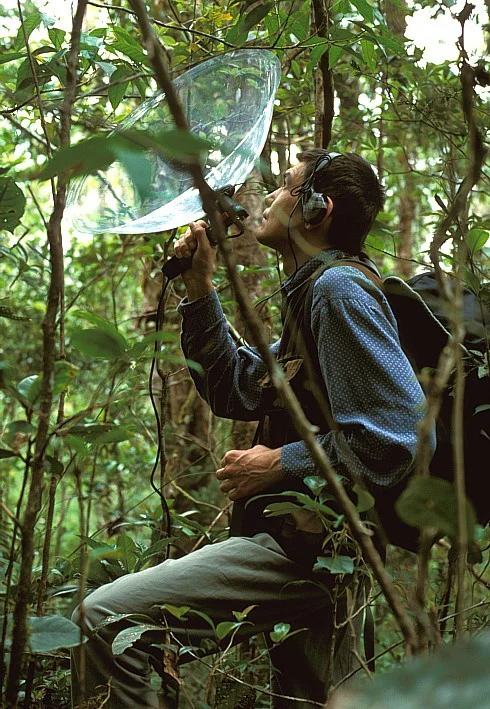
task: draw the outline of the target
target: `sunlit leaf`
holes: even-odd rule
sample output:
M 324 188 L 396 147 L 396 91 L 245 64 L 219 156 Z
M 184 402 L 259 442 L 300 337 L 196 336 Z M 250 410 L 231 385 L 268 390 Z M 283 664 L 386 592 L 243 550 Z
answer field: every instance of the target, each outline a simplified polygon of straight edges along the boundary
M 271 631 L 269 635 L 271 639 L 274 643 L 278 643 L 285 639 L 289 632 L 291 628 L 290 624 L 286 623 L 278 623 L 274 625 L 273 631 Z
M 115 656 L 123 653 L 137 641 L 139 640 L 144 633 L 151 631 L 157 631 L 162 633 L 162 638 L 165 631 L 162 626 L 151 624 L 142 624 L 130 628 L 126 628 L 119 633 L 118 634 L 113 641 L 112 646 L 112 651 Z
M 67 618 L 60 616 L 35 616 L 29 618 L 30 631 L 29 640 L 30 650 L 37 653 L 52 652 L 61 648 L 68 648 L 75 647 L 86 642 L 89 639 L 82 635 L 80 628 Z
M 17 51 L 25 47 L 26 36 L 28 40 L 32 33 L 41 23 L 43 18 L 41 12 L 36 11 L 28 15 L 24 16 L 23 26 L 20 25 L 13 45 L 15 50 Z
M 471 229 L 466 236 L 466 243 L 471 254 L 473 254 L 477 251 L 484 247 L 490 235 L 488 231 L 481 229 Z
M 338 556 L 334 557 L 318 557 L 317 561 L 314 566 L 314 571 L 328 570 L 331 574 L 350 574 L 354 572 L 354 563 L 352 558 L 347 556 Z
M 93 358 L 108 360 L 118 359 L 124 355 L 127 343 L 120 335 L 116 336 L 98 328 L 92 328 L 75 331 L 71 336 L 70 344 L 83 354 Z
M 25 210 L 26 200 L 22 191 L 11 177 L 0 177 L 0 230 L 6 230 L 13 233 L 15 229 L 20 223 Z

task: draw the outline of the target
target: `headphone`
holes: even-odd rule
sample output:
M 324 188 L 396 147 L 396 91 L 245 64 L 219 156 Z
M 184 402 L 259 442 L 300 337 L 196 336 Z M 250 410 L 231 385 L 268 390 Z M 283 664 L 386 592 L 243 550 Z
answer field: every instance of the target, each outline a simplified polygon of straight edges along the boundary
M 299 186 L 294 189 L 290 194 L 297 195 L 302 204 L 303 218 L 306 225 L 316 226 L 323 220 L 328 211 L 327 202 L 328 196 L 325 197 L 315 189 L 315 184 L 317 175 L 328 167 L 334 159 L 343 156 L 340 153 L 332 152 L 319 157 L 310 176 Z

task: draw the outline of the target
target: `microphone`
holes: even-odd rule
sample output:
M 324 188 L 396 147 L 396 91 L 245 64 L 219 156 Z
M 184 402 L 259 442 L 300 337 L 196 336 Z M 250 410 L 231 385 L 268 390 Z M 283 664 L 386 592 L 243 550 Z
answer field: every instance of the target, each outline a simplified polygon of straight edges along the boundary
M 230 236 L 227 238 L 234 238 L 243 234 L 243 222 L 249 215 L 246 209 L 232 200 L 235 190 L 234 185 L 227 185 L 214 191 L 216 199 L 216 206 L 222 217 L 225 228 L 235 225 L 239 229 L 239 233 Z M 162 269 L 163 274 L 171 281 L 186 270 L 190 269 L 192 265 L 192 257 L 179 258 L 173 255 L 164 265 Z M 206 231 L 207 237 L 212 244 L 216 246 L 216 241 L 213 239 L 211 226 L 207 226 Z

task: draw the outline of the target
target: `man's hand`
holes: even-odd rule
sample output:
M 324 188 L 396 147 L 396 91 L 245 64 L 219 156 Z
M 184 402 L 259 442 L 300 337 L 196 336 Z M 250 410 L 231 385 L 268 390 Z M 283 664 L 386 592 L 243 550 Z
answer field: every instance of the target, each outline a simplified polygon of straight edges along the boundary
M 220 486 L 221 491 L 228 495 L 229 499 L 233 501 L 265 491 L 271 486 L 283 480 L 284 476 L 281 464 L 281 449 L 271 449 L 262 445 L 257 445 L 247 450 L 232 450 L 227 452 L 221 462 L 221 467 L 216 472 L 217 479 L 223 481 Z
M 212 277 L 216 249 L 210 244 L 205 231 L 207 224 L 203 221 L 191 223 L 184 235 L 179 238 L 174 247 L 174 253 L 177 258 L 187 258 L 192 256 L 192 267 L 183 272 L 182 276 L 188 293 L 189 300 L 194 300 L 205 295 L 213 290 Z

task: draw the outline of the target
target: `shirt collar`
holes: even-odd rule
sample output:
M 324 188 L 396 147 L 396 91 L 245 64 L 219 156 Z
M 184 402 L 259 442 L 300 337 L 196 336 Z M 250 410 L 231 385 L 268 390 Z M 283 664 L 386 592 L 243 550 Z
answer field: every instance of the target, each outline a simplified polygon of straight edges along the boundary
M 321 251 L 313 256 L 300 266 L 299 269 L 286 279 L 283 284 L 283 291 L 287 296 L 298 286 L 303 283 L 324 263 L 330 263 L 333 261 L 346 258 L 352 258 L 352 256 L 340 250 L 331 248 Z

